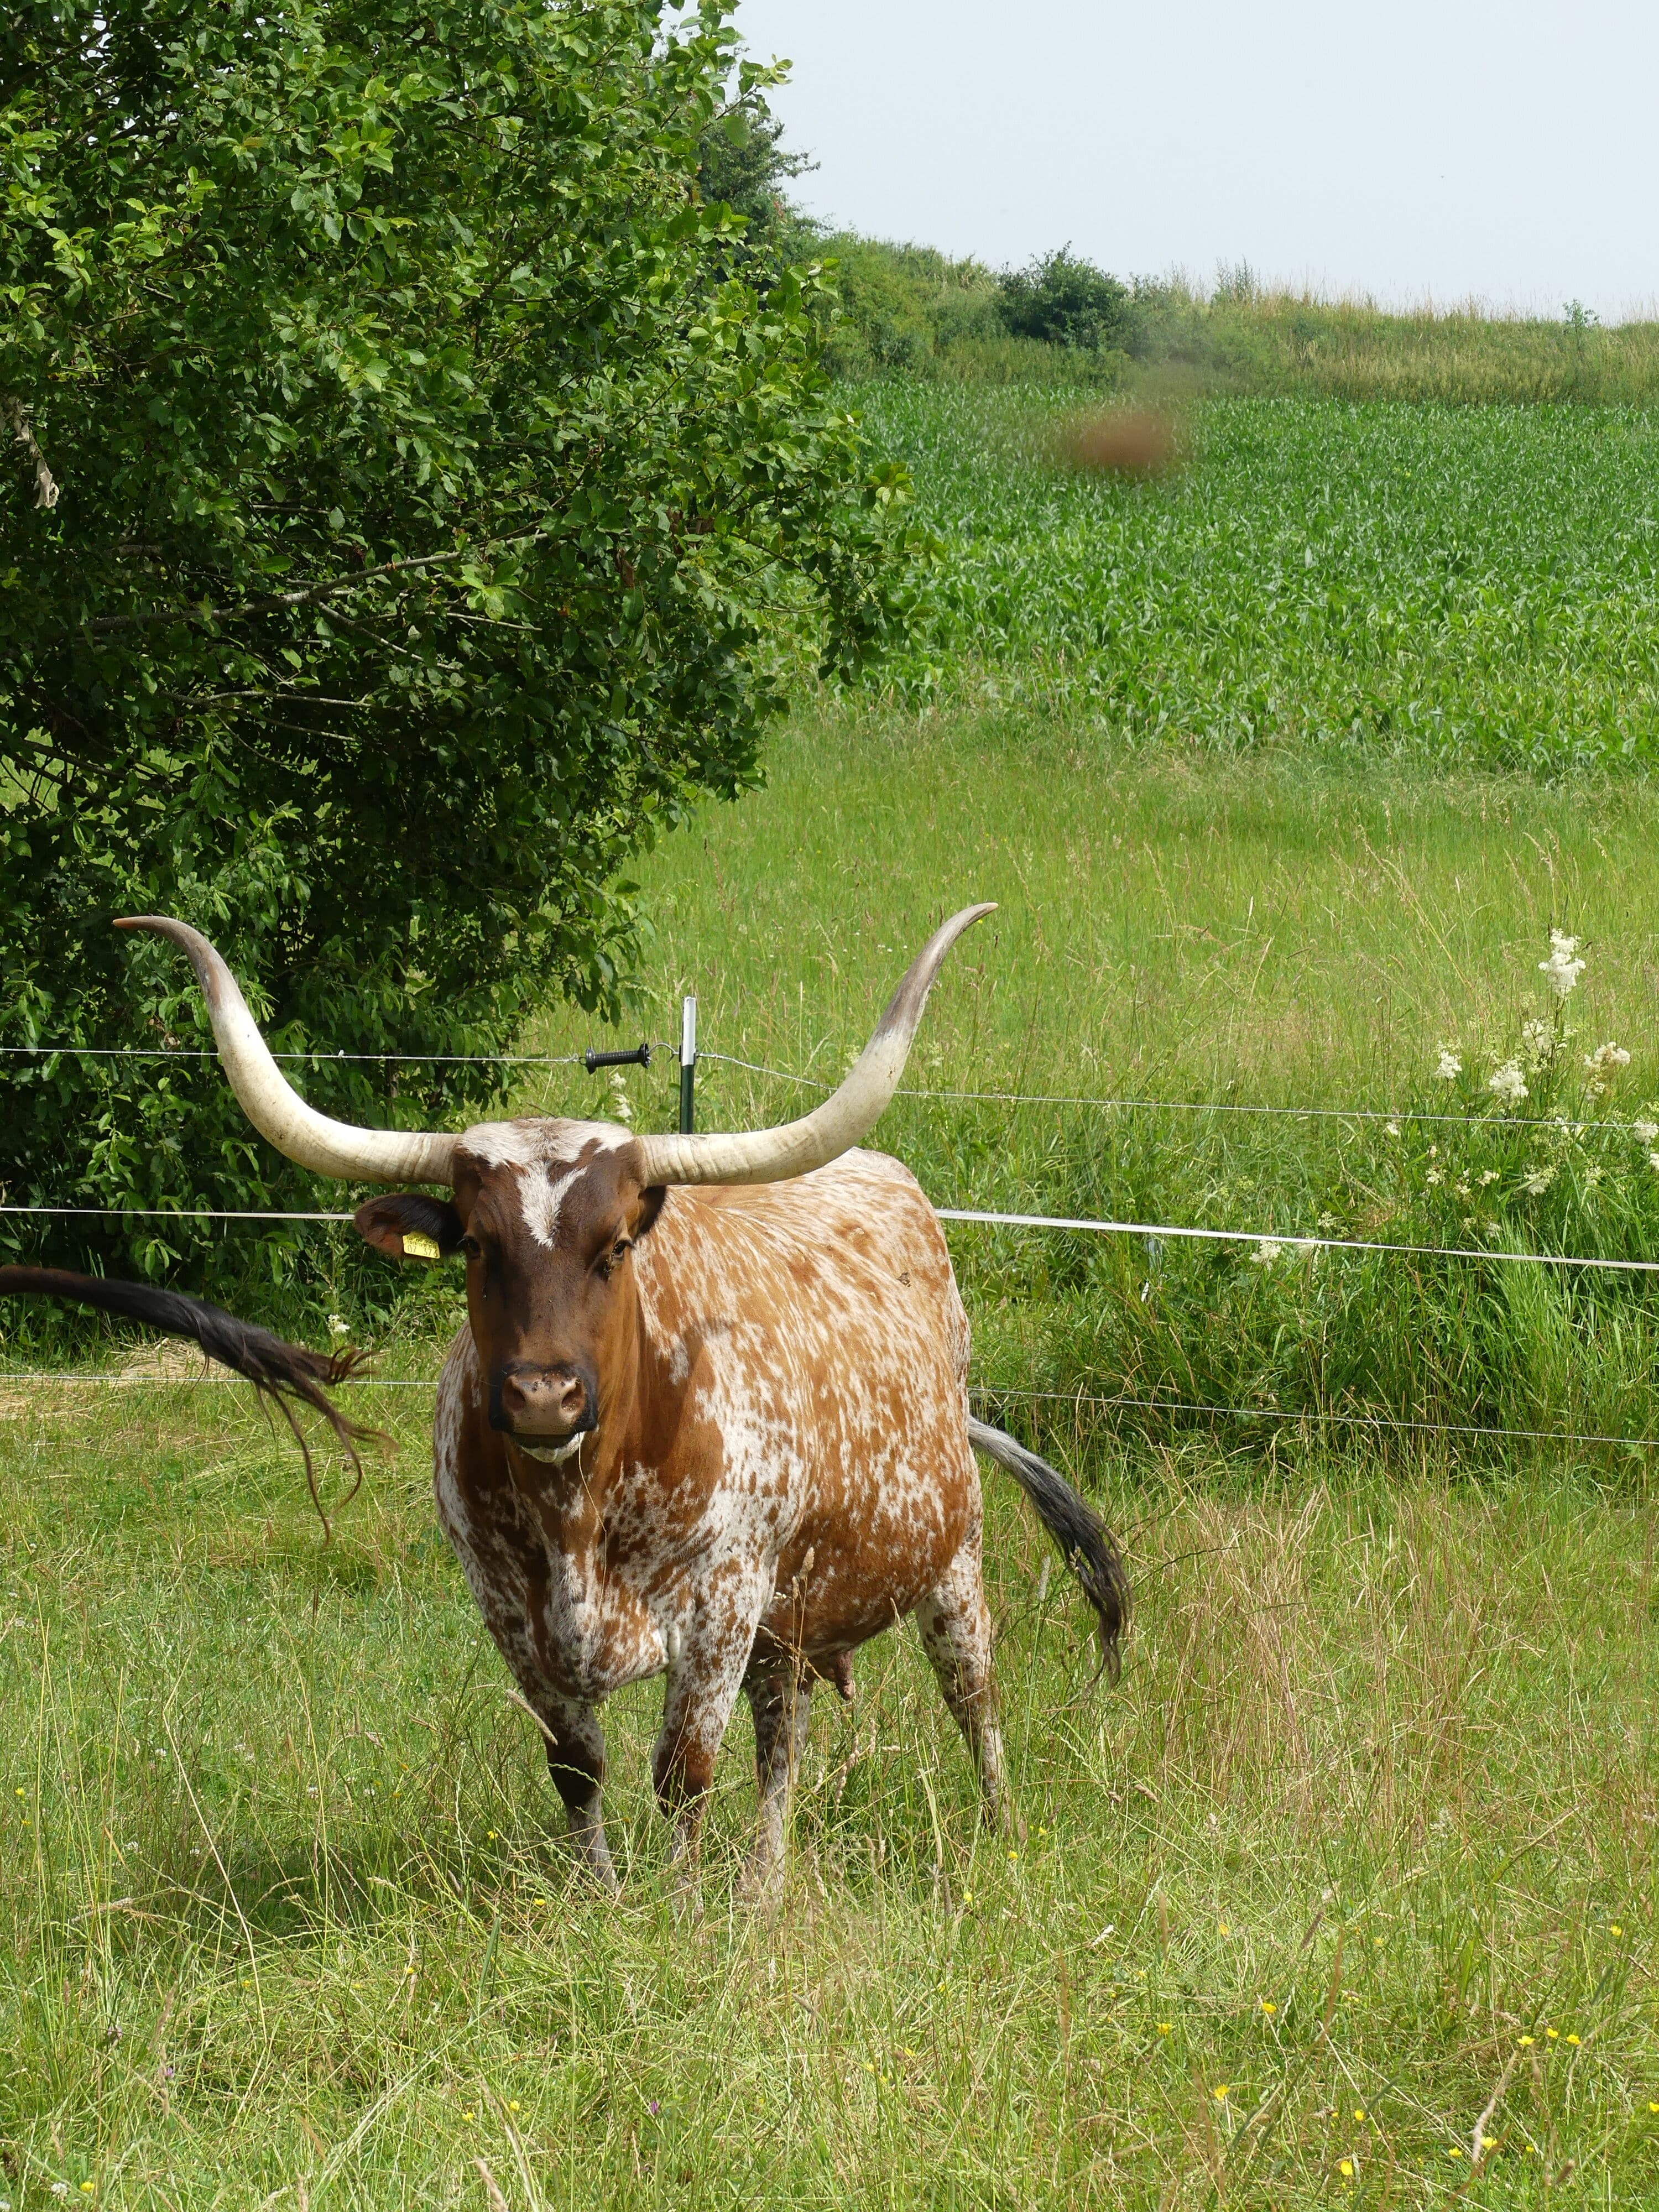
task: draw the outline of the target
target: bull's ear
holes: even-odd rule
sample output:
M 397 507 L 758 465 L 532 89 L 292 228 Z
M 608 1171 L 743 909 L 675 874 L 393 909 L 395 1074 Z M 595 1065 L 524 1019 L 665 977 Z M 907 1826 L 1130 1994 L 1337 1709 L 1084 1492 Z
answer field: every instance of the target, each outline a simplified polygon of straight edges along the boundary
M 354 1225 L 368 1243 L 392 1257 L 434 1261 L 455 1252 L 465 1233 L 465 1224 L 457 1209 L 450 1203 L 418 1194 L 395 1194 L 366 1201 L 354 1214 Z
M 630 1234 L 635 1241 L 644 1237 L 654 1225 L 667 1196 L 667 1186 L 658 1184 L 647 1187 L 641 1192 L 638 1213 L 631 1226 Z

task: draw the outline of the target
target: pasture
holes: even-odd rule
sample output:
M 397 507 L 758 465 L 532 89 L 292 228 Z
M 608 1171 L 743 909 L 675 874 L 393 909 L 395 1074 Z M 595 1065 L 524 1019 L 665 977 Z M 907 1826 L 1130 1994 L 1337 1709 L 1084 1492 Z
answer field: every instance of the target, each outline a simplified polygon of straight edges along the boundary
M 754 1807 L 745 1715 L 727 1739 L 696 1921 L 674 1921 L 646 1765 L 659 1692 L 650 1685 L 608 1709 L 621 1904 L 598 1902 L 572 1876 L 538 1750 L 431 1518 L 423 1389 L 354 1393 L 393 1440 L 323 1545 L 294 1455 L 233 1389 L 6 1383 L 0 1421 L 0 2194 L 24 2205 L 818 2205 L 1639 2203 L 1659 2191 L 1659 2025 L 1653 1984 L 1654 1602 L 1649 1449 L 1550 1435 L 1651 1436 L 1652 1293 L 1492 1263 L 1202 1251 L 964 1226 L 951 1232 L 987 1385 L 1004 1408 L 1097 1498 L 1125 1540 L 1139 1602 L 1121 1686 L 1091 1687 L 1082 1613 L 1009 1485 L 989 1472 L 988 1573 L 1023 1841 L 981 1832 L 965 1759 L 908 1629 L 860 1655 L 854 1704 L 817 1698 L 784 1901 L 768 1919 L 734 1908 L 732 1877 Z M 770 787 L 661 848 L 646 877 L 656 936 L 637 1034 L 669 1036 L 683 989 L 701 1000 L 701 1125 L 782 1117 L 845 1065 L 933 916 L 971 896 L 1003 908 L 952 959 L 917 1040 L 913 1088 L 893 1109 L 879 1133 L 944 1203 L 1443 1243 L 1654 1255 L 1659 1179 L 1637 1129 L 1659 1091 L 1650 793 L 1583 772 L 1648 714 L 1640 422 L 1225 407 L 1203 417 L 1193 472 L 1143 492 L 1057 481 L 1025 466 L 1043 417 L 986 394 L 879 394 L 947 544 L 942 626 L 888 708 L 805 703 L 773 750 Z M 1391 482 L 1364 623 L 1266 589 L 1262 544 L 1292 545 L 1291 503 L 1352 545 L 1365 451 L 1446 454 L 1490 502 L 1470 519 L 1431 468 Z M 386 1382 L 431 1376 L 459 1304 L 445 1273 L 395 1307 L 334 1231 L 300 1229 Z M 518 1107 L 672 1120 L 672 1068 L 605 1081 L 564 1066 L 523 1071 Z M 1443 745 L 1334 714 L 1389 668 L 1395 692 L 1463 701 Z M 1583 938 L 1583 981 L 1557 1003 L 1539 971 L 1553 927 Z M 1525 1103 L 1502 1113 L 1487 1079 L 1544 1020 Z M 1468 647 L 1477 574 L 1498 635 L 1504 574 L 1524 568 L 1503 652 Z M 1124 672 L 1180 708 L 1162 729 L 1112 707 Z M 1340 1417 L 1370 1411 L 1542 1437 L 1378 1430 Z M 581 1018 L 559 1009 L 530 1042 L 559 1054 L 591 1041 Z M 1238 1103 L 1355 1109 L 1316 1121 L 1224 1114 Z M 1632 1055 L 1592 1095 L 1583 1058 L 1612 1040 Z M 1364 1109 L 1464 1114 L 1458 1125 L 1364 1120 Z M 1246 732 L 1232 706 L 1252 681 L 1274 708 Z M 1087 631 L 1110 599 L 1145 635 Z M 1247 432 L 1259 497 L 1230 471 Z M 1160 1105 L 1019 1104 L 1034 1093 Z M 1435 568 L 1452 526 L 1470 565 Z M 1571 784 L 1515 772 L 1577 760 Z

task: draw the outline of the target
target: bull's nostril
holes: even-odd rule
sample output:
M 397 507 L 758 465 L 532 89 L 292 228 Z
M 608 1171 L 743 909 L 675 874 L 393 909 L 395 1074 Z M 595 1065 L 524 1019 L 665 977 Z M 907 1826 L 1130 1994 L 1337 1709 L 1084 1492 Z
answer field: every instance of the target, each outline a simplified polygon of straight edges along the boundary
M 594 1395 L 591 1379 L 564 1366 L 537 1368 L 526 1364 L 500 1375 L 493 1398 L 495 1424 L 528 1435 L 555 1434 L 592 1426 L 591 1410 Z

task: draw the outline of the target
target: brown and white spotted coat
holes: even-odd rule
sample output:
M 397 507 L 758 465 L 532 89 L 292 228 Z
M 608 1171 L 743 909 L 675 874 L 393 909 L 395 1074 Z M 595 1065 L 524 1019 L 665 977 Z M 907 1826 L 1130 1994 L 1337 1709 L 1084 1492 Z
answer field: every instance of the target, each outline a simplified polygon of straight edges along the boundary
M 460 1140 L 453 1209 L 406 1196 L 372 1200 L 357 1217 L 370 1241 L 398 1250 L 406 1231 L 467 1250 L 470 1322 L 452 1346 L 441 1381 L 434 1437 L 437 1508 L 488 1626 L 546 1735 L 550 1768 L 593 1871 L 611 1878 L 599 1807 L 605 1756 L 597 1708 L 623 1684 L 665 1672 L 667 1699 L 653 1773 L 681 1856 L 695 1844 L 701 1803 L 740 1690 L 755 1709 L 763 1819 L 750 1879 L 763 1884 L 775 1865 L 793 1757 L 813 1677 L 902 1617 L 912 1614 L 995 1808 L 1004 1806 L 1001 1744 L 992 1710 L 991 1633 L 981 1577 L 981 1499 L 966 1414 L 969 1333 L 939 1222 L 908 1170 L 885 1156 L 856 1150 L 814 1172 L 776 1184 L 641 1190 L 625 1130 L 551 1120 L 481 1126 Z

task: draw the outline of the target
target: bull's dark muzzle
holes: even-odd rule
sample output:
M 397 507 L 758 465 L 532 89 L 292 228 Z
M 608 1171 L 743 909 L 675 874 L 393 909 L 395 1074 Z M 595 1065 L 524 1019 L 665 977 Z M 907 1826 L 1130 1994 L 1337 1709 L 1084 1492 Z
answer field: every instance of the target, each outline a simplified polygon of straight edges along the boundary
M 516 1359 L 504 1363 L 491 1374 L 488 1414 L 492 1427 L 510 1436 L 556 1444 L 594 1430 L 598 1421 L 598 1380 L 586 1363 L 556 1363 L 546 1364 Z

